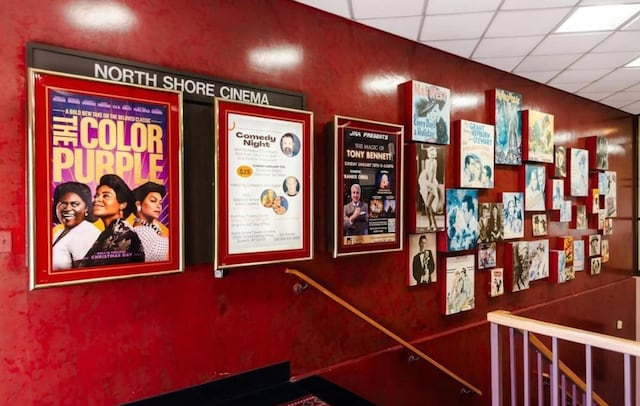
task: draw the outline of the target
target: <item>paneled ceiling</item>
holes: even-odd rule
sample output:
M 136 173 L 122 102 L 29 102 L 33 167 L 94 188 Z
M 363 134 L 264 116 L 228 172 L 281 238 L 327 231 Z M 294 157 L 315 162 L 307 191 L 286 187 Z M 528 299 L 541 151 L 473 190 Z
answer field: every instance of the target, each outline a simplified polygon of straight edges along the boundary
M 625 66 L 640 57 L 640 1 L 618 0 L 294 0 L 318 9 L 487 65 L 635 114 L 640 114 L 640 62 L 636 68 Z M 586 28 L 565 28 L 560 26 L 575 14 L 595 13 L 599 18 L 587 24 Z M 617 18 L 606 16 L 604 6 L 622 4 L 627 14 Z M 613 20 L 609 28 L 598 26 L 608 20 Z

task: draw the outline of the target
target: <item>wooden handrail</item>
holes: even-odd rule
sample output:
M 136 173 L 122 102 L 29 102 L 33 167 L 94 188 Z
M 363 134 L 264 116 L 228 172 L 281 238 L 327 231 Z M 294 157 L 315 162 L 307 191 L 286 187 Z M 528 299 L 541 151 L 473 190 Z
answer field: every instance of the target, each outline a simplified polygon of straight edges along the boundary
M 586 393 L 587 388 L 586 384 L 583 380 L 561 361 L 559 361 L 558 366 L 560 371 L 570 379 L 582 392 Z M 534 347 L 549 361 L 553 360 L 552 351 L 548 349 L 541 340 L 538 339 L 533 333 L 529 333 L 529 340 Z M 597 393 L 593 392 L 592 395 L 592 400 L 597 404 L 601 406 L 609 406 Z
M 295 275 L 331 299 L 339 304 L 382 332 L 403 346 L 434 366 L 472 391 L 479 395 L 483 392 L 474 386 L 422 352 L 417 348 L 378 323 L 327 289 L 308 276 L 297 270 L 287 268 L 284 273 Z

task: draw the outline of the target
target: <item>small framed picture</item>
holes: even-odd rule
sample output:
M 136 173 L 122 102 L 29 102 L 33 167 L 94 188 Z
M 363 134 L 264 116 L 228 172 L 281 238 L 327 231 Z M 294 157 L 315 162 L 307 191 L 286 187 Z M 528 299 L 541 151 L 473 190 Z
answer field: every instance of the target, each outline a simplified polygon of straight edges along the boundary
M 431 283 L 437 281 L 437 261 L 436 238 L 436 234 L 432 233 L 424 233 L 422 234 L 413 234 L 409 235 L 409 251 L 407 281 L 409 286 L 414 286 Z
M 533 236 L 543 236 L 547 235 L 547 214 L 534 214 L 532 217 L 532 224 Z

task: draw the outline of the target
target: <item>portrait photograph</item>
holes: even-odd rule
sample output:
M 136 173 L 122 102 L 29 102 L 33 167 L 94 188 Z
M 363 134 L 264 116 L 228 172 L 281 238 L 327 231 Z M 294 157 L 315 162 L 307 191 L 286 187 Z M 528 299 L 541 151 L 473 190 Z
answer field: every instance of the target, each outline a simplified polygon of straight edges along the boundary
M 409 256 L 407 274 L 408 286 L 414 286 L 425 284 L 432 283 L 437 281 L 437 257 L 436 234 L 432 233 L 424 233 L 420 234 L 410 234 L 408 243 L 409 245 Z
M 478 244 L 478 269 L 485 269 L 496 266 L 496 242 L 492 242 L 488 243 Z
M 547 214 L 534 214 L 532 217 L 532 224 L 533 236 L 543 236 L 547 235 Z
M 478 191 L 474 189 L 446 189 L 446 207 L 447 213 L 446 217 L 447 225 L 446 231 L 447 241 L 447 251 L 461 251 L 471 249 L 477 247 L 478 231 Z
M 584 237 L 587 239 L 588 243 L 588 251 L 589 257 L 600 256 L 601 254 L 601 235 L 599 234 L 594 234 Z
M 503 239 L 524 238 L 524 194 L 520 192 L 502 192 L 503 212 Z
M 478 223 L 478 243 L 483 243 L 501 241 L 503 238 L 503 221 L 504 211 L 502 203 L 481 203 L 479 205 L 478 216 L 479 214 Z
M 554 171 L 553 176 L 557 178 L 565 178 L 567 175 L 567 169 L 566 148 L 563 146 L 555 146 L 554 163 Z
M 590 274 L 592 275 L 596 275 L 600 274 L 601 270 L 602 263 L 601 261 L 601 257 L 595 257 L 590 259 L 590 265 L 591 263 L 590 270 Z
M 412 210 L 407 213 L 409 232 L 434 232 L 445 229 L 445 179 L 446 161 L 445 157 L 446 147 L 417 143 L 412 143 L 408 148 L 409 163 L 410 167 L 407 178 L 408 190 L 406 198 L 415 203 Z

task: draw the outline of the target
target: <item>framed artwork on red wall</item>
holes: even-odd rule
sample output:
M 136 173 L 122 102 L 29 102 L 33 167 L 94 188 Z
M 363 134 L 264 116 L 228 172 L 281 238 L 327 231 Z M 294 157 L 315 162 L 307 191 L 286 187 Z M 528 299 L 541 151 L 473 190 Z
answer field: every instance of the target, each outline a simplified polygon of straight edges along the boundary
M 30 69 L 28 74 L 29 100 L 28 190 L 29 194 L 29 265 L 31 273 L 30 288 L 36 288 L 183 271 L 182 190 L 182 96 L 176 92 L 88 79 L 54 72 Z
M 312 178 L 313 137 L 312 130 L 313 113 L 304 111 L 244 103 L 215 98 L 215 116 L 217 120 L 215 143 L 216 159 L 215 184 L 215 268 L 219 269 L 296 260 L 309 260 L 313 258 L 311 216 L 313 212 L 312 195 L 313 191 Z
M 333 133 L 327 137 L 332 144 L 329 149 L 333 151 L 333 163 L 329 170 L 329 176 L 334 178 L 333 204 L 329 204 L 333 209 L 330 215 L 332 228 L 329 232 L 330 238 L 330 247 L 334 257 L 372 252 L 395 251 L 402 249 L 402 210 L 403 170 L 402 151 L 404 128 L 400 125 L 371 121 L 335 115 L 333 123 L 328 127 Z
M 554 115 L 532 110 L 524 110 L 521 112 L 523 131 L 523 160 L 537 162 L 550 163 L 554 163 Z
M 407 164 L 406 211 L 408 232 L 413 233 L 435 232 L 444 229 L 445 183 L 446 163 L 446 147 L 420 143 L 409 143 L 407 147 Z
M 450 141 L 451 90 L 441 86 L 414 80 L 411 80 L 400 85 L 404 92 L 405 114 L 405 119 L 407 130 L 407 138 L 416 142 L 423 142 L 448 145 Z

